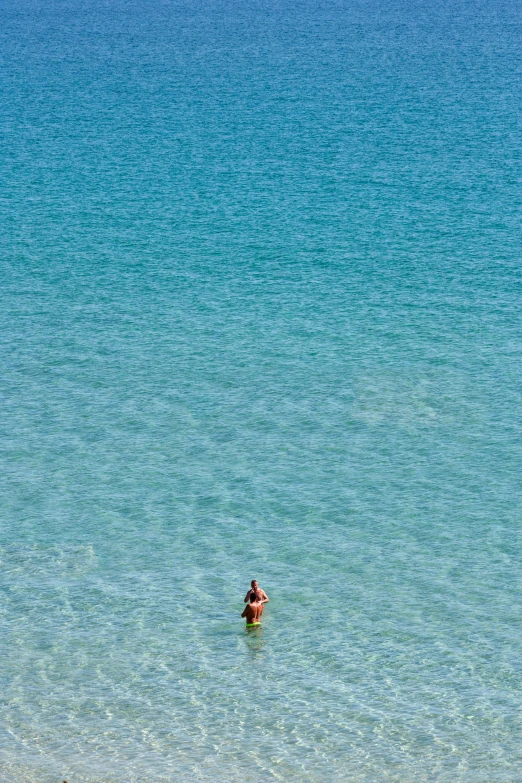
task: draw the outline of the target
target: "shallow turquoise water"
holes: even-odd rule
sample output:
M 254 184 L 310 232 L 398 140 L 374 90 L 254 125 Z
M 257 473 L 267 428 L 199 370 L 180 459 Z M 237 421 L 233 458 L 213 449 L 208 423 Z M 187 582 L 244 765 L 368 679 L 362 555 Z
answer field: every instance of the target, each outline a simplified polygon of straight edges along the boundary
M 300 2 L 116 2 L 3 2 L 0 13 L 2 157 L 0 161 L 1 272 L 0 541 L 0 780 L 7 781 L 242 783 L 519 783 L 522 679 L 520 656 L 521 283 L 519 258 L 520 136 L 517 127 L 520 8 L 501 3 Z M 271 597 L 262 631 L 246 634 L 239 616 L 245 591 L 255 576 Z

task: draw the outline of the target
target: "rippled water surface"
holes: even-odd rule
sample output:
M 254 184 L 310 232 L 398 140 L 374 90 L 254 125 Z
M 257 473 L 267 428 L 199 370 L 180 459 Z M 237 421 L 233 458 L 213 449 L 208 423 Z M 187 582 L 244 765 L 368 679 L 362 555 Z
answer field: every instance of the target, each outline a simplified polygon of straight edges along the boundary
M 143 783 L 521 783 L 521 755 L 521 325 L 518 91 L 520 5 L 476 0 L 318 2 L 119 0 L 3 0 L 0 9 L 0 220 L 1 285 L 0 332 L 0 780 L 4 783 Z M 239 617 L 249 580 L 256 577 L 271 597 L 262 629 L 247 634 Z

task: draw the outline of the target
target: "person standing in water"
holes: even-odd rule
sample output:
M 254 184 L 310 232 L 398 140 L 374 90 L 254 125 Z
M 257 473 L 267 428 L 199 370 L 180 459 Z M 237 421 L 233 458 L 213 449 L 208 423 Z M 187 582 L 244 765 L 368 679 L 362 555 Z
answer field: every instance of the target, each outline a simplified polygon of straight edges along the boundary
M 260 619 L 263 612 L 263 605 L 260 599 L 260 595 L 253 591 L 251 591 L 250 599 L 250 603 L 246 606 L 241 615 L 241 617 L 246 617 L 246 628 L 256 627 L 261 625 Z
M 249 602 L 251 597 L 252 593 L 256 593 L 259 597 L 262 604 L 268 603 L 269 599 L 267 595 L 263 589 L 259 587 L 257 580 L 252 580 L 250 589 L 247 593 L 244 599 L 244 603 Z

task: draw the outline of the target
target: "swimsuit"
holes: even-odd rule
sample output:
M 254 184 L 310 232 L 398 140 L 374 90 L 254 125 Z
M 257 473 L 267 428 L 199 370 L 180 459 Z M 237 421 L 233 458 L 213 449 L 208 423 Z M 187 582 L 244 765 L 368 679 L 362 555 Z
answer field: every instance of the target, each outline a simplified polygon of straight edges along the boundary
M 249 628 L 256 626 L 260 626 L 262 624 L 259 622 L 255 622 L 253 623 L 248 623 L 247 622 L 246 627 Z

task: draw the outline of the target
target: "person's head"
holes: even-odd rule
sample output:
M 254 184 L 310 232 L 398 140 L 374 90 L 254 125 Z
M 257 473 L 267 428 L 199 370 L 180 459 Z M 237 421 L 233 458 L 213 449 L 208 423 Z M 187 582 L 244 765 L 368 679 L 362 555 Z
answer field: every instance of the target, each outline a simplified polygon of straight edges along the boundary
M 260 598 L 260 594 L 257 591 L 253 590 L 252 591 L 250 595 L 250 603 L 255 603 L 259 602 Z
M 255 591 L 257 591 L 258 587 L 258 583 L 257 580 L 252 580 L 251 583 L 251 588 Z

